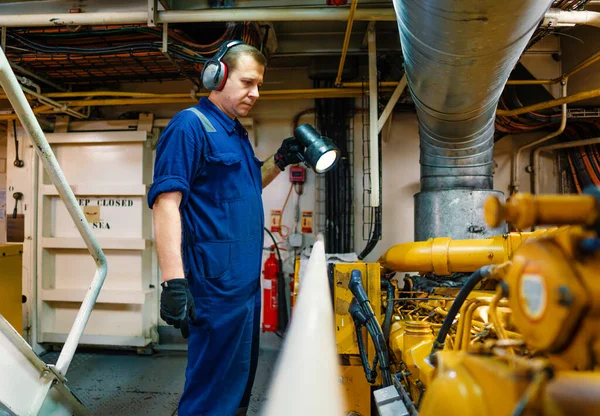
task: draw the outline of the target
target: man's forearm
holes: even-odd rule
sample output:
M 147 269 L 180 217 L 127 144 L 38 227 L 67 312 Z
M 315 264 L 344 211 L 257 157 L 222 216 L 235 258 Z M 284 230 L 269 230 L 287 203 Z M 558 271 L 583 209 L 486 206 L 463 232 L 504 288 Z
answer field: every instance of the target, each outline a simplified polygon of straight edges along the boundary
M 275 179 L 275 178 L 281 171 L 276 165 L 274 160 L 274 156 L 271 156 L 265 160 L 263 165 L 261 169 L 262 177 L 262 187 L 264 188 Z
M 181 278 L 185 277 L 181 251 L 181 236 L 182 232 L 181 223 L 181 216 L 179 211 L 180 195 L 178 199 L 169 194 L 164 194 L 159 196 L 153 207 L 154 228 L 155 234 L 156 248 L 163 281 L 169 280 L 175 278 Z

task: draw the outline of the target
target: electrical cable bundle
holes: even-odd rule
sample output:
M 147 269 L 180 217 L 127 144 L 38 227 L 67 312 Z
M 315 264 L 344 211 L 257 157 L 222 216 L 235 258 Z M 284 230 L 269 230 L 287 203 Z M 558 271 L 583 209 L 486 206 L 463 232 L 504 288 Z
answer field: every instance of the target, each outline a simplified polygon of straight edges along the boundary
M 600 150 L 597 144 L 590 144 L 590 145 L 568 148 L 563 150 L 568 160 L 570 174 L 578 193 L 582 193 L 583 190 L 590 186 L 600 186 Z M 600 137 L 600 120 L 593 122 L 586 122 L 570 123 L 565 130 L 561 137 L 567 142 L 592 138 Z
M 353 251 L 353 204 L 352 139 L 349 131 L 353 122 L 354 108 L 354 99 L 315 99 L 315 112 L 317 119 L 317 125 L 321 135 L 328 137 L 334 142 L 340 151 L 341 156 L 336 168 L 325 173 L 325 240 L 327 253 L 348 253 Z M 333 88 L 333 81 L 315 82 L 313 87 L 318 88 L 322 87 Z
M 515 116 L 501 116 L 497 115 L 495 121 L 495 127 L 497 131 L 507 134 L 512 134 L 532 131 L 548 127 L 561 122 L 561 113 L 557 112 L 552 114 L 545 114 L 534 112 L 524 114 Z M 517 89 L 512 86 L 506 86 L 500 98 L 498 106 L 501 109 L 509 109 L 524 107 L 517 94 Z
M 378 364 L 381 371 L 383 385 L 386 386 L 392 385 L 392 380 L 389 363 L 387 342 L 384 333 L 375 316 L 367 294 L 362 284 L 362 273 L 358 270 L 352 270 L 351 277 L 348 286 L 354 297 L 349 310 L 353 319 L 355 326 L 361 359 L 367 380 L 370 383 L 375 382 L 376 374 L 375 370 Z M 376 353 L 372 366 L 369 365 L 361 328 L 366 327 L 374 346 Z
M 205 61 L 215 54 L 225 42 L 234 39 L 240 39 L 249 44 L 261 48 L 260 28 L 256 22 L 228 23 L 219 38 L 207 44 L 197 44 L 181 29 L 169 27 L 167 54 L 163 53 L 162 28 L 137 25 L 87 26 L 75 29 L 69 28 L 38 28 L 15 29 L 8 31 L 7 36 L 10 41 L 7 50 L 7 58 L 49 78 L 55 78 L 67 83 L 87 83 L 95 81 L 148 80 L 176 79 L 184 77 L 197 77 Z

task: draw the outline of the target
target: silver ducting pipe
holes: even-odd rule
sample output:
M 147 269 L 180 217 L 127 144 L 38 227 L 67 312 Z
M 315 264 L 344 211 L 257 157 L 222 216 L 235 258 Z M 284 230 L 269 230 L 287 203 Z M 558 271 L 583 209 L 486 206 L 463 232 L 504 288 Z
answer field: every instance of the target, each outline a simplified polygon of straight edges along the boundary
M 510 73 L 524 50 L 529 39 L 549 8 L 552 0 L 394 0 L 409 87 L 417 109 L 420 131 L 421 194 L 416 195 L 416 206 L 422 198 L 428 205 L 457 200 L 448 196 L 448 191 L 462 190 L 477 194 L 493 192 L 493 144 L 495 112 L 498 100 Z M 441 235 L 457 238 L 478 238 L 498 231 L 485 229 L 474 234 L 467 230 L 477 230 L 485 224 L 482 219 L 468 219 L 452 216 L 437 222 L 442 226 L 424 227 L 422 222 L 415 224 L 415 237 L 420 240 Z M 479 202 L 481 197 L 467 199 L 464 203 Z M 456 230 L 457 226 L 465 230 L 462 234 Z M 454 204 L 459 205 L 464 201 L 459 200 Z

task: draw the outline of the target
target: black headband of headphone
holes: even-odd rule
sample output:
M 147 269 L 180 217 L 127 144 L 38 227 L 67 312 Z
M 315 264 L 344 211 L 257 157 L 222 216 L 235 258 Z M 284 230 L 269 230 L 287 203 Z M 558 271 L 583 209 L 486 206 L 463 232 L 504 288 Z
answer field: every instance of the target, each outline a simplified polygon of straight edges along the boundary
M 234 41 L 229 41 L 225 43 L 222 45 L 217 53 L 212 59 L 217 61 L 221 61 L 221 60 L 231 48 L 241 44 L 245 44 L 246 43 L 240 40 L 232 40 Z

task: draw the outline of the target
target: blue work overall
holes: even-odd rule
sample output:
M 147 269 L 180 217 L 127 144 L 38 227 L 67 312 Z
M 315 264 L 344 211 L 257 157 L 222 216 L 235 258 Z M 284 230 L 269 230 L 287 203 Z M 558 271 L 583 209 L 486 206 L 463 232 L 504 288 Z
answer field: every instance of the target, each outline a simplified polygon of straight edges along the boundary
M 181 192 L 182 248 L 185 272 L 196 307 L 196 319 L 191 322 L 185 388 L 179 404 L 179 415 L 225 416 L 234 415 L 238 407 L 247 407 L 256 368 L 260 314 L 260 275 L 262 254 L 264 218 L 262 200 L 261 161 L 255 157 L 246 131 L 238 121 L 230 119 L 205 97 L 197 105 L 177 114 L 166 127 L 157 146 L 153 183 L 147 197 L 151 208 L 158 194 L 166 192 Z

